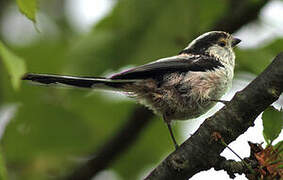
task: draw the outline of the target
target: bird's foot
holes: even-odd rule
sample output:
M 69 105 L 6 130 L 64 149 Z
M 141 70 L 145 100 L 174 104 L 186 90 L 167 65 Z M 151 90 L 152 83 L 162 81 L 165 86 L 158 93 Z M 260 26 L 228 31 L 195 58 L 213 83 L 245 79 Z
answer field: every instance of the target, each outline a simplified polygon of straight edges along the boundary
M 223 103 L 225 105 L 229 105 L 227 104 L 231 101 L 222 100 L 210 99 L 209 99 L 211 101 Z

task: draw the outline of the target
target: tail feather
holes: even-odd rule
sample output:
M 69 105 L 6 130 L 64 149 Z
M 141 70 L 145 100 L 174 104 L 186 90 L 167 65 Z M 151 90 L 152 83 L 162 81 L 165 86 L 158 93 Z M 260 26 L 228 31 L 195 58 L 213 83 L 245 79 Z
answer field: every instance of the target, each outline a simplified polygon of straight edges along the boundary
M 113 80 L 108 78 L 100 77 L 85 77 L 65 76 L 56 75 L 42 74 L 32 74 L 30 73 L 25 75 L 22 79 L 23 80 L 28 80 L 33 82 L 37 82 L 37 83 L 49 85 L 53 84 L 60 85 L 60 84 L 72 86 L 82 88 L 96 88 L 111 89 L 116 90 L 121 89 L 124 85 L 135 82 L 135 80 Z

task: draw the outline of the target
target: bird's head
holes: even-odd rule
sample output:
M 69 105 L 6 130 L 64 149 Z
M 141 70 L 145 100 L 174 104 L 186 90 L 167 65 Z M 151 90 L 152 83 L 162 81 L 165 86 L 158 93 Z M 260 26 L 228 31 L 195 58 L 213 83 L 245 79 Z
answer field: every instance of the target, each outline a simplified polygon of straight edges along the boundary
M 237 44 L 241 42 L 241 40 L 237 38 L 234 37 L 228 33 L 223 31 L 212 31 L 204 34 L 198 37 L 189 44 L 181 53 L 190 54 L 196 54 L 201 55 L 201 54 L 213 56 L 221 60 L 229 58 L 230 59 L 235 57 L 234 54 L 233 49 Z

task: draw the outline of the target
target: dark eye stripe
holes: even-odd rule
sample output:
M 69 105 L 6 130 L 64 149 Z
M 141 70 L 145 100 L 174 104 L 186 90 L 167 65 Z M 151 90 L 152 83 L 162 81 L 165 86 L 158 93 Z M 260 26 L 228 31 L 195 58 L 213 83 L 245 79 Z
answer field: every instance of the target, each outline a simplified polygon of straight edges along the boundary
M 213 32 L 202 38 L 197 40 L 189 49 L 186 49 L 180 52 L 180 53 L 195 54 L 205 54 L 205 52 L 210 46 L 214 44 L 218 44 L 219 40 L 223 39 L 227 39 L 228 35 L 227 33 L 221 32 Z

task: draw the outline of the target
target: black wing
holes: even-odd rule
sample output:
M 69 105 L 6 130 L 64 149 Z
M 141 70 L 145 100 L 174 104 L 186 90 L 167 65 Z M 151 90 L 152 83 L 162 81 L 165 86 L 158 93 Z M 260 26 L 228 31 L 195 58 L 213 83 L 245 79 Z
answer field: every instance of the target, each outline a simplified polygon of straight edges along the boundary
M 187 56 L 179 55 L 181 56 L 176 56 L 168 58 L 162 59 L 158 61 L 140 66 L 122 72 L 114 75 L 110 78 L 113 79 L 138 79 L 155 78 L 171 72 L 176 72 L 199 71 L 206 71 L 213 70 L 220 67 L 224 67 L 223 64 L 214 58 L 207 56 L 202 56 L 198 55 L 192 56 Z

